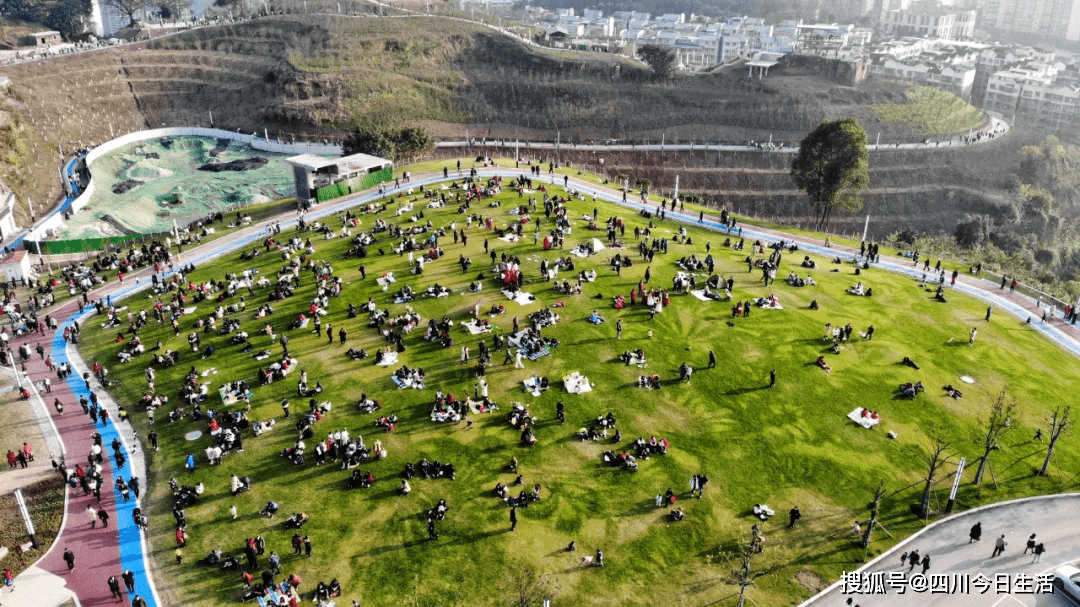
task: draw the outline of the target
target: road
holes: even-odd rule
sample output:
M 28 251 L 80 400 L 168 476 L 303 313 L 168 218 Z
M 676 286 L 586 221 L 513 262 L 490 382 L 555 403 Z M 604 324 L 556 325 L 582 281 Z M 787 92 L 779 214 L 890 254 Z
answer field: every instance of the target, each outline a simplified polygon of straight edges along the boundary
M 863 607 L 1072 607 L 1068 600 L 1046 592 L 1039 584 L 1039 576 L 1052 576 L 1056 567 L 1080 560 L 1080 525 L 1074 524 L 1080 515 L 1080 493 L 1008 502 L 974 510 L 939 522 L 908 539 L 858 571 L 874 578 L 884 580 L 880 590 L 872 583 L 868 590 L 842 580 L 821 594 L 803 603 L 801 607 L 847 607 L 849 598 Z M 907 566 L 900 566 L 899 555 L 917 549 L 921 555 L 930 555 L 932 564 L 926 576 L 943 575 L 941 589 L 952 583 L 951 592 L 913 592 L 924 580 L 918 579 L 921 566 L 909 575 Z M 1044 543 L 1046 552 L 1037 564 L 1031 554 L 1024 555 L 1026 540 L 1031 533 L 1036 533 L 1038 541 Z M 996 558 L 991 558 L 996 538 L 1004 533 L 1008 544 L 1004 553 Z M 982 522 L 982 541 L 970 542 L 969 531 L 976 522 Z M 981 581 L 980 574 L 991 583 Z M 909 586 L 904 580 L 913 580 Z

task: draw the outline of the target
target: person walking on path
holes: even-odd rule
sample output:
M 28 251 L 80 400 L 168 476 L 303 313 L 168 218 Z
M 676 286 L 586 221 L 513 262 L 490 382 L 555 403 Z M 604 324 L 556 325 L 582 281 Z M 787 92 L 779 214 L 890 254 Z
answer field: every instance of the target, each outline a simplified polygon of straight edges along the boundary
M 793 529 L 797 522 L 797 521 L 801 519 L 801 512 L 796 504 L 789 512 L 789 523 L 788 528 Z
M 1041 556 L 1045 551 L 1044 544 L 1040 542 L 1034 547 L 1033 551 L 1034 557 L 1032 563 L 1035 563 L 1041 561 Z
M 996 541 L 994 550 L 992 554 L 991 559 L 1003 553 L 1007 545 L 1007 542 L 1003 533 Z
M 510 530 L 515 532 L 518 520 L 517 511 L 516 506 L 511 508 L 509 516 L 511 525 Z
M 129 593 L 135 593 L 135 578 L 134 573 L 130 570 L 125 570 L 122 575 L 126 588 Z
M 918 550 L 913 550 L 910 554 L 908 560 L 909 567 L 908 571 L 909 573 L 917 566 L 921 564 L 921 559 Z
M 120 584 L 118 580 L 115 576 L 110 576 L 107 581 L 107 583 L 113 598 L 118 600 L 122 599 L 122 595 L 120 589 Z
M 97 517 L 101 522 L 104 528 L 108 528 L 108 521 L 110 516 L 106 510 L 103 508 L 97 512 Z
M 519 349 L 515 356 L 515 362 L 514 369 L 521 369 L 526 368 L 522 361 L 523 355 L 521 350 Z
M 980 541 L 982 532 L 981 521 L 973 525 L 969 533 L 969 543 Z
M 1032 533 L 1028 538 L 1024 552 L 1025 555 L 1030 551 L 1034 552 L 1034 550 L 1037 544 L 1036 538 L 1036 534 Z
M 922 557 L 922 572 L 924 576 L 931 565 L 931 560 L 928 554 Z
M 90 503 L 86 508 L 86 515 L 88 522 L 90 522 L 92 529 L 96 528 L 96 524 L 98 520 L 97 512 Z
M 63 555 L 63 559 L 67 565 L 69 572 L 72 571 L 75 565 L 75 555 L 70 549 L 66 547 Z

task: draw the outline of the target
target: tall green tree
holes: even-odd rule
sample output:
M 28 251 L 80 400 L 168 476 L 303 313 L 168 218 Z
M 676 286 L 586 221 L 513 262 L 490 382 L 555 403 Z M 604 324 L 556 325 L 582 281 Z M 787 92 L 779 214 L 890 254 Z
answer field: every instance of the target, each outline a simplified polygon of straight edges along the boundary
M 648 44 L 640 47 L 636 52 L 642 61 L 649 65 L 656 77 L 664 79 L 668 78 L 673 72 L 675 68 L 677 60 L 677 56 L 675 51 L 671 46 L 652 44 Z
M 393 159 L 396 148 L 394 140 L 388 133 L 380 131 L 369 131 L 356 129 L 343 141 L 343 149 L 344 155 L 349 155 L 361 153 L 388 159 Z
M 791 175 L 799 189 L 806 192 L 817 219 L 819 229 L 827 227 L 829 218 L 835 207 L 844 211 L 855 212 L 863 208 L 862 193 L 869 184 L 869 166 L 866 133 L 856 119 L 850 117 L 832 121 L 824 121 L 801 142 L 799 152 L 792 162 Z
M 422 127 L 407 127 L 400 130 L 394 137 L 394 141 L 398 157 L 394 158 L 395 162 L 399 160 L 413 162 L 427 153 L 434 149 L 434 141 L 430 134 Z

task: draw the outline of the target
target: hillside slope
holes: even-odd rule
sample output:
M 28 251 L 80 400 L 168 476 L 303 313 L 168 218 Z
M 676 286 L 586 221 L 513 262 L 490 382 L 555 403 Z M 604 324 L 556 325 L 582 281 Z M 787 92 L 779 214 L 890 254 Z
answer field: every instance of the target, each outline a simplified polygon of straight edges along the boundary
M 0 161 L 0 176 L 10 183 L 24 204 L 28 196 L 43 206 L 56 200 L 61 190 L 55 172 L 60 160 L 57 145 L 66 150 L 151 126 L 209 125 L 212 111 L 214 126 L 286 137 L 342 139 L 348 129 L 423 124 L 438 136 L 515 137 L 579 141 L 611 138 L 680 141 L 797 141 L 823 118 L 858 116 L 873 138 L 880 131 L 883 142 L 926 137 L 928 125 L 904 112 L 909 87 L 885 82 L 857 88 L 834 85 L 804 66 L 782 68 L 765 80 L 749 79 L 737 71 L 656 83 L 641 65 L 616 56 L 541 50 L 474 23 L 441 17 L 289 15 L 189 31 L 141 45 L 12 66 L 7 71 L 14 82 L 7 108 L 13 122 L 29 129 Z

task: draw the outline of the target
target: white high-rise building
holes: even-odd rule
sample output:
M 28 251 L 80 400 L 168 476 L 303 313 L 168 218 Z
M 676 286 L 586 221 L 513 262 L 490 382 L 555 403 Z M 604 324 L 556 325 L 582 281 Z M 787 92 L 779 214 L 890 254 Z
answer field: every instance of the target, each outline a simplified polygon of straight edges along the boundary
M 1071 40 L 1075 41 L 1080 40 L 1080 0 L 983 0 L 981 7 L 981 17 L 980 24 L 984 27 L 1022 33 L 1037 34 L 1052 38 Z

